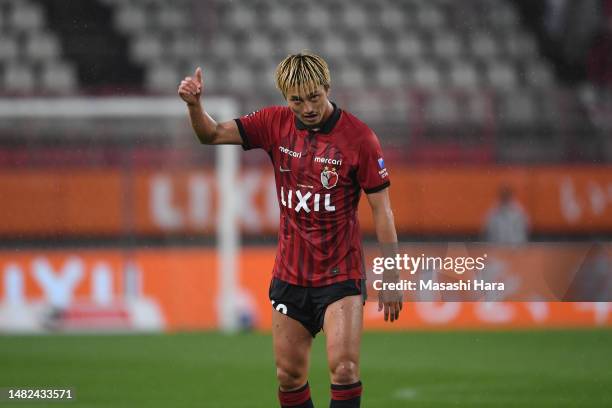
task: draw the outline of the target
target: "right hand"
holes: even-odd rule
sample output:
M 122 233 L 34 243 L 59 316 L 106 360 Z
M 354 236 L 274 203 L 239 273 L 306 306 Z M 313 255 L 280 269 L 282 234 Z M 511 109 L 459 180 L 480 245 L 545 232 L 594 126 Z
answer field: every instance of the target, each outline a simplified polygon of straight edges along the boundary
M 181 98 L 189 105 L 195 105 L 199 104 L 203 84 L 202 77 L 202 71 L 200 67 L 195 70 L 195 77 L 186 77 L 181 82 L 178 89 L 178 93 Z

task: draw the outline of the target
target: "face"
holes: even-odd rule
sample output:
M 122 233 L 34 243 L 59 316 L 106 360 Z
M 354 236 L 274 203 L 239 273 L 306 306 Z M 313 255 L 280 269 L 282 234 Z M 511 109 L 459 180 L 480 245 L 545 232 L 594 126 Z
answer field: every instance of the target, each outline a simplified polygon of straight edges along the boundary
M 321 85 L 308 94 L 309 95 L 300 94 L 297 89 L 291 90 L 287 94 L 286 100 L 287 98 L 288 105 L 301 122 L 308 126 L 315 126 L 322 123 L 328 117 L 331 110 L 328 96 L 329 90 Z

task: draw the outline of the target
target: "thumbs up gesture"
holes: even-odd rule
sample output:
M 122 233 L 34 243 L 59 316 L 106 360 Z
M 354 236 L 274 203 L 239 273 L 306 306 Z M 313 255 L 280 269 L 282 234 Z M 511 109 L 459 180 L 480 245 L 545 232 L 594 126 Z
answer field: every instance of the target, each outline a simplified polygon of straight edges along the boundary
M 195 71 L 194 77 L 185 77 L 181 82 L 178 89 L 178 93 L 181 98 L 189 105 L 195 105 L 199 104 L 200 97 L 202 92 L 203 83 L 202 74 L 202 70 L 199 66 Z

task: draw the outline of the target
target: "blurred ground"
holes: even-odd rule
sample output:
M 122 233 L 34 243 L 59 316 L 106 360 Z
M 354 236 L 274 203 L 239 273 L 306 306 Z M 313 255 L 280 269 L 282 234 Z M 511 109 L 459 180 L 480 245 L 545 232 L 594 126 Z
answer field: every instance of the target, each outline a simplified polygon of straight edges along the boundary
M 365 389 L 363 407 L 597 407 L 612 406 L 612 346 L 612 329 L 575 331 L 366 333 L 363 340 L 362 375 Z M 269 334 L 249 334 L 227 336 L 215 333 L 192 333 L 171 335 L 69 336 L 0 336 L 0 386 L 75 387 L 76 401 L 69 403 L 0 403 L 4 407 L 92 407 L 277 407 L 272 351 Z M 315 340 L 310 381 L 316 407 L 328 406 L 328 382 L 324 350 L 324 337 Z

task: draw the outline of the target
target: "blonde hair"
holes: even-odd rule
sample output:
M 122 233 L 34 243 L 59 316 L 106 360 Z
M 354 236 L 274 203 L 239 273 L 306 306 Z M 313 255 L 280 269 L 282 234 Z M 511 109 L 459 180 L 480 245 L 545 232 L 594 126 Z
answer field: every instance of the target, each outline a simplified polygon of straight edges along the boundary
M 276 85 L 286 99 L 289 90 L 297 88 L 299 93 L 307 95 L 315 90 L 319 86 L 324 86 L 326 90 L 329 89 L 331 81 L 329 69 L 325 60 L 321 57 L 308 51 L 302 51 L 301 53 L 289 55 L 279 63 L 276 69 L 275 76 Z

